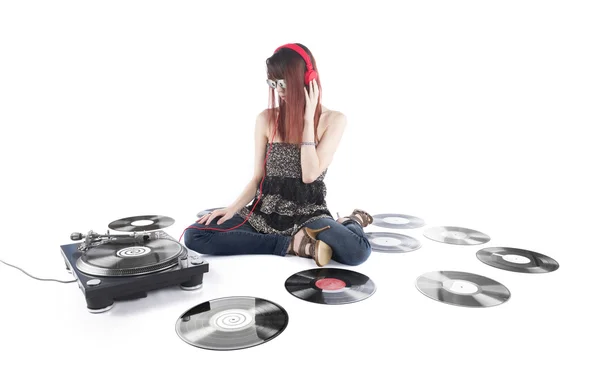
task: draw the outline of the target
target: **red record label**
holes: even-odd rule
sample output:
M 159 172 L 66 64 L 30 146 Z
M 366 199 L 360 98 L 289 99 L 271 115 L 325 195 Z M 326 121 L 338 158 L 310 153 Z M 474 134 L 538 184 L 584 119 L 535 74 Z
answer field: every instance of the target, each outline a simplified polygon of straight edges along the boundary
M 339 279 L 333 278 L 324 278 L 316 281 L 315 284 L 317 287 L 323 290 L 338 290 L 342 289 L 346 287 L 346 283 L 343 281 Z

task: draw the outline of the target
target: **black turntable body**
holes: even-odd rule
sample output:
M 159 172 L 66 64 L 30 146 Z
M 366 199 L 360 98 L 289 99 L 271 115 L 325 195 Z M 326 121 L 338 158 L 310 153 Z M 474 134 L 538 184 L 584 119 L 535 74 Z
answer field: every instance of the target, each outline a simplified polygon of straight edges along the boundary
M 72 240 L 85 240 L 83 242 L 61 245 L 60 249 L 68 271 L 72 273 L 85 297 L 88 310 L 93 313 L 100 313 L 112 308 L 115 301 L 128 300 L 146 297 L 148 291 L 177 285 L 184 290 L 196 290 L 202 287 L 204 273 L 208 272 L 209 266 L 197 253 L 191 252 L 165 232 L 161 230 L 149 232 L 140 230 L 128 235 L 100 235 L 91 231 L 86 235 L 75 233 L 70 236 Z

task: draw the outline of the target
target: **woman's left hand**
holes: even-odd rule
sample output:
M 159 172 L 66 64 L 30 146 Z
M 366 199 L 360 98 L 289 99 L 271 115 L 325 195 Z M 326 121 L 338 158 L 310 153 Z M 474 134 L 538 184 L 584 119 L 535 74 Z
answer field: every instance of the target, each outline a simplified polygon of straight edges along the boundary
M 313 121 L 317 105 L 319 101 L 319 90 L 316 79 L 313 79 L 309 84 L 309 92 L 304 88 L 306 103 L 304 118 L 306 120 Z

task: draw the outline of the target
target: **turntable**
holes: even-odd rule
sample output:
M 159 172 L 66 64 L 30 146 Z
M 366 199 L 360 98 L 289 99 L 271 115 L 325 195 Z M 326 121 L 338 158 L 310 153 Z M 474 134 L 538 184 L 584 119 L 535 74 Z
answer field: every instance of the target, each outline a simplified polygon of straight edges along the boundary
M 196 290 L 202 287 L 204 273 L 208 272 L 208 264 L 196 252 L 190 252 L 182 245 L 161 229 L 170 225 L 175 221 L 167 217 L 151 215 L 120 219 L 109 224 L 110 229 L 129 232 L 129 234 L 100 234 L 90 231 L 85 235 L 80 233 L 71 233 L 71 240 L 84 242 L 61 245 L 61 251 L 68 271 L 73 274 L 85 297 L 88 310 L 94 314 L 110 310 L 114 305 L 114 301 L 128 300 L 146 297 L 148 291 L 175 285 L 179 285 L 182 290 Z

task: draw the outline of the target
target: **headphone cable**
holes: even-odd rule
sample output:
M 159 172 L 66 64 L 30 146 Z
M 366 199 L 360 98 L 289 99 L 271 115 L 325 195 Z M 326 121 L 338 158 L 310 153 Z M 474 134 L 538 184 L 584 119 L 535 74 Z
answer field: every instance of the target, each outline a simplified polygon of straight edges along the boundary
M 223 232 L 230 231 L 239 227 L 245 223 L 249 218 L 252 213 L 258 204 L 262 196 L 262 186 L 266 176 L 266 166 L 269 155 L 273 145 L 273 140 L 275 135 L 277 131 L 277 127 L 278 123 L 276 124 L 273 134 L 271 138 L 269 150 L 267 151 L 264 163 L 264 170 L 263 177 L 260 184 L 260 189 L 258 198 L 255 203 L 253 207 L 248 214 L 243 222 L 236 226 L 226 229 L 215 228 L 209 227 L 199 228 L 201 227 L 190 226 L 184 229 L 182 233 L 179 238 L 179 242 L 180 242 L 186 230 L 191 228 L 199 230 L 214 230 Z M 279 113 L 277 117 L 277 122 L 278 122 L 279 118 Z

